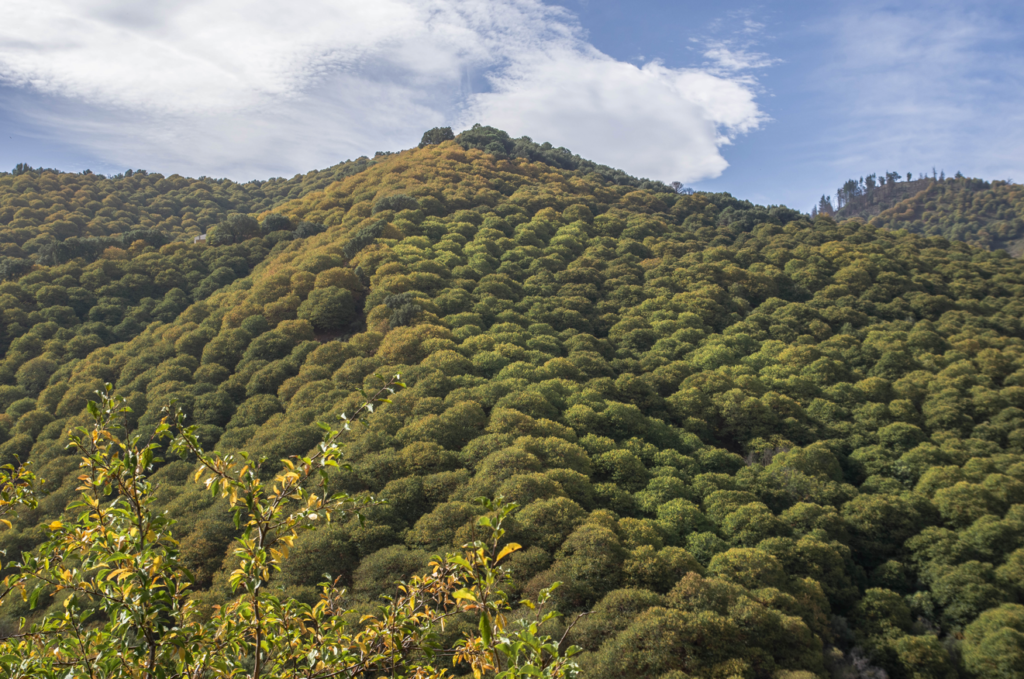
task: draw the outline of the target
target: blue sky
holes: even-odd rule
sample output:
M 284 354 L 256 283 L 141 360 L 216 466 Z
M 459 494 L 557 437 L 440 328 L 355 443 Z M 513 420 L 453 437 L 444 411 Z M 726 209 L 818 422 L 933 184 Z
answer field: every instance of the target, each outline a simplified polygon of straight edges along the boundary
M 589 158 L 639 174 L 807 211 L 821 193 L 832 193 L 845 179 L 888 170 L 918 174 L 933 168 L 991 179 L 1024 179 L 1024 8 L 1013 2 L 731 2 L 567 0 L 560 4 L 531 0 L 312 0 L 297 4 L 255 0 L 6 0 L 0 7 L 0 169 L 22 162 L 70 170 L 121 171 L 127 168 L 249 179 L 293 174 L 365 154 L 414 146 L 423 130 L 438 124 L 460 128 L 479 121 L 569 148 Z

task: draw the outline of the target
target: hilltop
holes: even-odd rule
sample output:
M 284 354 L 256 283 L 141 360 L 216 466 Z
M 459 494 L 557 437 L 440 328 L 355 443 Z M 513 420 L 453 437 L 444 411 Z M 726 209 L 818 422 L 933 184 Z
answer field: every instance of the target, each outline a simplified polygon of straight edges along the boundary
M 878 213 L 885 226 L 752 204 L 727 194 L 679 194 L 664 184 L 630 177 L 551 146 L 479 126 L 455 138 L 435 129 L 415 148 L 288 180 L 248 184 L 144 174 L 112 178 L 31 170 L 0 178 L 0 240 L 4 240 L 3 357 L 0 368 L 0 462 L 27 461 L 47 483 L 48 497 L 0 534 L 8 554 L 34 548 L 74 494 L 78 461 L 65 450 L 67 427 L 85 423 L 84 404 L 94 390 L 112 382 L 134 411 L 128 427 L 148 436 L 172 398 L 184 408 L 204 444 L 225 451 L 245 449 L 274 461 L 312 448 L 320 438 L 314 422 L 350 412 L 381 375 L 400 373 L 409 385 L 348 440 L 345 469 L 330 475 L 331 488 L 389 501 L 354 519 L 304 534 L 272 584 L 287 596 L 311 601 L 324 573 L 348 587 L 356 612 L 372 612 L 378 597 L 443 551 L 473 538 L 480 495 L 520 503 L 511 536 L 525 548 L 512 556 L 511 594 L 532 596 L 556 580 L 555 601 L 562 612 L 593 612 L 569 633 L 588 677 L 807 677 L 883 668 L 892 676 L 987 676 L 1024 658 L 1024 646 L 999 630 L 1023 626 L 1024 506 L 1024 262 L 939 235 L 889 230 L 904 217 Z M 230 545 L 239 534 L 222 502 L 191 481 L 192 460 L 166 462 L 152 476 L 205 605 L 229 600 Z M 7 634 L 32 612 L 17 599 L 0 612 Z M 1012 186 L 992 184 L 986 191 L 1010 197 Z M 942 191 L 967 191 L 950 179 Z
M 877 184 L 871 176 L 866 184 L 850 180 L 840 191 L 838 199 L 840 207 L 833 213 L 836 220 L 855 219 L 892 230 L 901 229 L 926 235 L 937 235 L 993 250 L 1004 249 L 1016 257 L 1024 253 L 1024 187 L 1004 181 L 989 181 L 961 176 L 926 178 L 903 182 L 892 176 L 888 180 Z
M 1001 181 L 988 182 L 978 179 L 961 177 L 930 182 L 918 193 L 893 205 L 872 218 L 870 223 L 892 229 L 900 228 L 928 235 L 937 235 L 966 242 L 990 249 L 1005 249 L 1015 256 L 1021 256 L 1024 233 L 1024 186 Z
M 841 207 L 835 211 L 834 217 L 839 220 L 852 219 L 868 222 L 880 213 L 905 200 L 912 198 L 929 187 L 935 181 L 929 178 L 915 180 L 886 183 L 868 190 L 863 190 L 855 194 L 849 193 L 845 196 Z

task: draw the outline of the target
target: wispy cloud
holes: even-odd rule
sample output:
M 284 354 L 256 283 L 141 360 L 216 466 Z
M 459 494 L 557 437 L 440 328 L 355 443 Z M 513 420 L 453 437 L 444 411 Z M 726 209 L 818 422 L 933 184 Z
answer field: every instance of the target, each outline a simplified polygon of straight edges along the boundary
M 1007 2 L 960 3 L 938 2 L 906 7 L 870 3 L 849 7 L 816 29 L 830 36 L 834 47 L 812 79 L 831 98 L 842 115 L 835 116 L 828 132 L 837 151 L 835 165 L 881 171 L 886 163 L 889 169 L 921 171 L 934 165 L 990 178 L 1006 177 L 1024 169 L 1024 63 L 1019 46 L 1024 43 L 1024 12 Z
M 765 27 L 765 24 L 748 18 L 743 21 L 743 32 L 749 35 L 759 34 Z
M 0 81 L 9 95 L 0 105 L 38 131 L 85 147 L 114 164 L 247 178 L 300 171 L 379 149 L 409 146 L 431 125 L 482 122 L 568 146 L 574 151 L 642 175 L 690 181 L 719 174 L 726 166 L 719 149 L 735 136 L 755 130 L 765 120 L 755 100 L 756 85 L 747 72 L 771 64 L 766 56 L 719 45 L 705 68 L 673 70 L 656 61 L 639 67 L 607 57 L 587 43 L 573 16 L 564 9 L 533 0 L 313 0 L 301 3 L 230 0 L 187 0 L 139 2 L 124 0 L 6 0 L 0 7 Z
M 766 24 L 753 18 L 750 10 L 735 10 L 717 18 L 709 24 L 707 37 L 690 39 L 702 50 L 702 55 L 705 59 L 704 67 L 710 71 L 720 75 L 738 75 L 742 73 L 769 68 L 783 62 L 780 58 L 774 57 L 761 50 L 761 45 L 765 40 L 764 31 Z
M 710 42 L 702 55 L 709 60 L 709 65 L 720 73 L 734 73 L 756 69 L 764 69 L 779 63 L 779 59 L 771 57 L 767 54 L 759 52 L 751 52 L 742 47 L 736 47 L 728 42 Z

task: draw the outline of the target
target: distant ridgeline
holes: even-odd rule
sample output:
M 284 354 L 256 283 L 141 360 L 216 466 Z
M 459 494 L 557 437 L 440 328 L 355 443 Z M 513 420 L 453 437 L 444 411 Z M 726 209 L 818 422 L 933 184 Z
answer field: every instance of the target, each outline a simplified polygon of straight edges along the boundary
M 26 460 L 46 483 L 47 498 L 0 533 L 0 549 L 15 555 L 38 545 L 74 495 L 79 460 L 65 449 L 67 428 L 85 424 L 84 403 L 109 381 L 133 408 L 128 426 L 148 438 L 171 398 L 181 404 L 205 445 L 268 456 L 270 470 L 286 455 L 303 454 L 320 440 L 314 422 L 351 411 L 380 374 L 400 373 L 409 386 L 348 440 L 346 470 L 330 474 L 328 490 L 380 496 L 389 503 L 302 536 L 271 583 L 281 595 L 311 602 L 324 575 L 347 587 L 356 613 L 375 613 L 378 598 L 441 552 L 472 539 L 480 509 L 473 498 L 501 496 L 522 505 L 508 536 L 525 547 L 511 556 L 513 601 L 561 581 L 553 600 L 563 613 L 592 612 L 568 632 L 588 677 L 736 677 L 766 679 L 826 676 L 1019 677 L 1024 657 L 1024 262 L 939 235 L 980 242 L 996 223 L 1008 224 L 1002 243 L 1019 233 L 1020 187 L 962 179 L 893 182 L 850 197 L 839 210 L 874 210 L 871 224 L 799 212 L 637 179 L 554 147 L 479 126 L 456 136 L 447 128 L 430 130 L 419 148 L 357 160 L 296 178 L 246 184 L 135 172 L 114 178 L 24 168 L 0 177 L 0 321 L 0 464 Z M 221 605 L 230 599 L 231 545 L 239 534 L 222 502 L 193 482 L 191 461 L 163 463 L 152 476 L 203 605 Z M 0 634 L 40 615 L 15 596 L 0 613 Z M 980 225 L 967 232 L 944 226 L 947 215 Z M 896 206 L 870 203 L 888 190 Z M 60 610 L 60 599 L 42 596 L 41 606 Z
M 872 175 L 860 180 L 849 180 L 837 192 L 835 205 L 824 195 L 814 211 L 832 215 L 837 219 L 857 219 L 890 229 L 902 229 L 927 235 L 937 235 L 991 249 L 1006 249 L 1016 257 L 1024 252 L 1024 186 L 1003 181 L 987 181 L 964 177 L 959 173 L 947 179 L 944 174 L 931 177 L 921 176 L 916 180 L 901 181 L 897 173 L 887 173 L 883 179 Z

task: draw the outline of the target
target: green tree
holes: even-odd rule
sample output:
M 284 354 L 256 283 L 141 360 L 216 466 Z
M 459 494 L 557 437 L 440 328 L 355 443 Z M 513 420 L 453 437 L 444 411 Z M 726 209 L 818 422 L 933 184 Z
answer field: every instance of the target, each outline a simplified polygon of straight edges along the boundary
M 1011 603 L 1004 603 L 983 613 L 965 629 L 963 649 L 964 661 L 968 670 L 978 677 L 990 677 L 1002 679 L 1018 676 L 1024 671 L 1024 606 Z
M 437 127 L 429 130 L 424 133 L 419 145 L 420 148 L 430 145 L 442 143 L 442 142 L 455 139 L 455 135 L 450 127 Z

